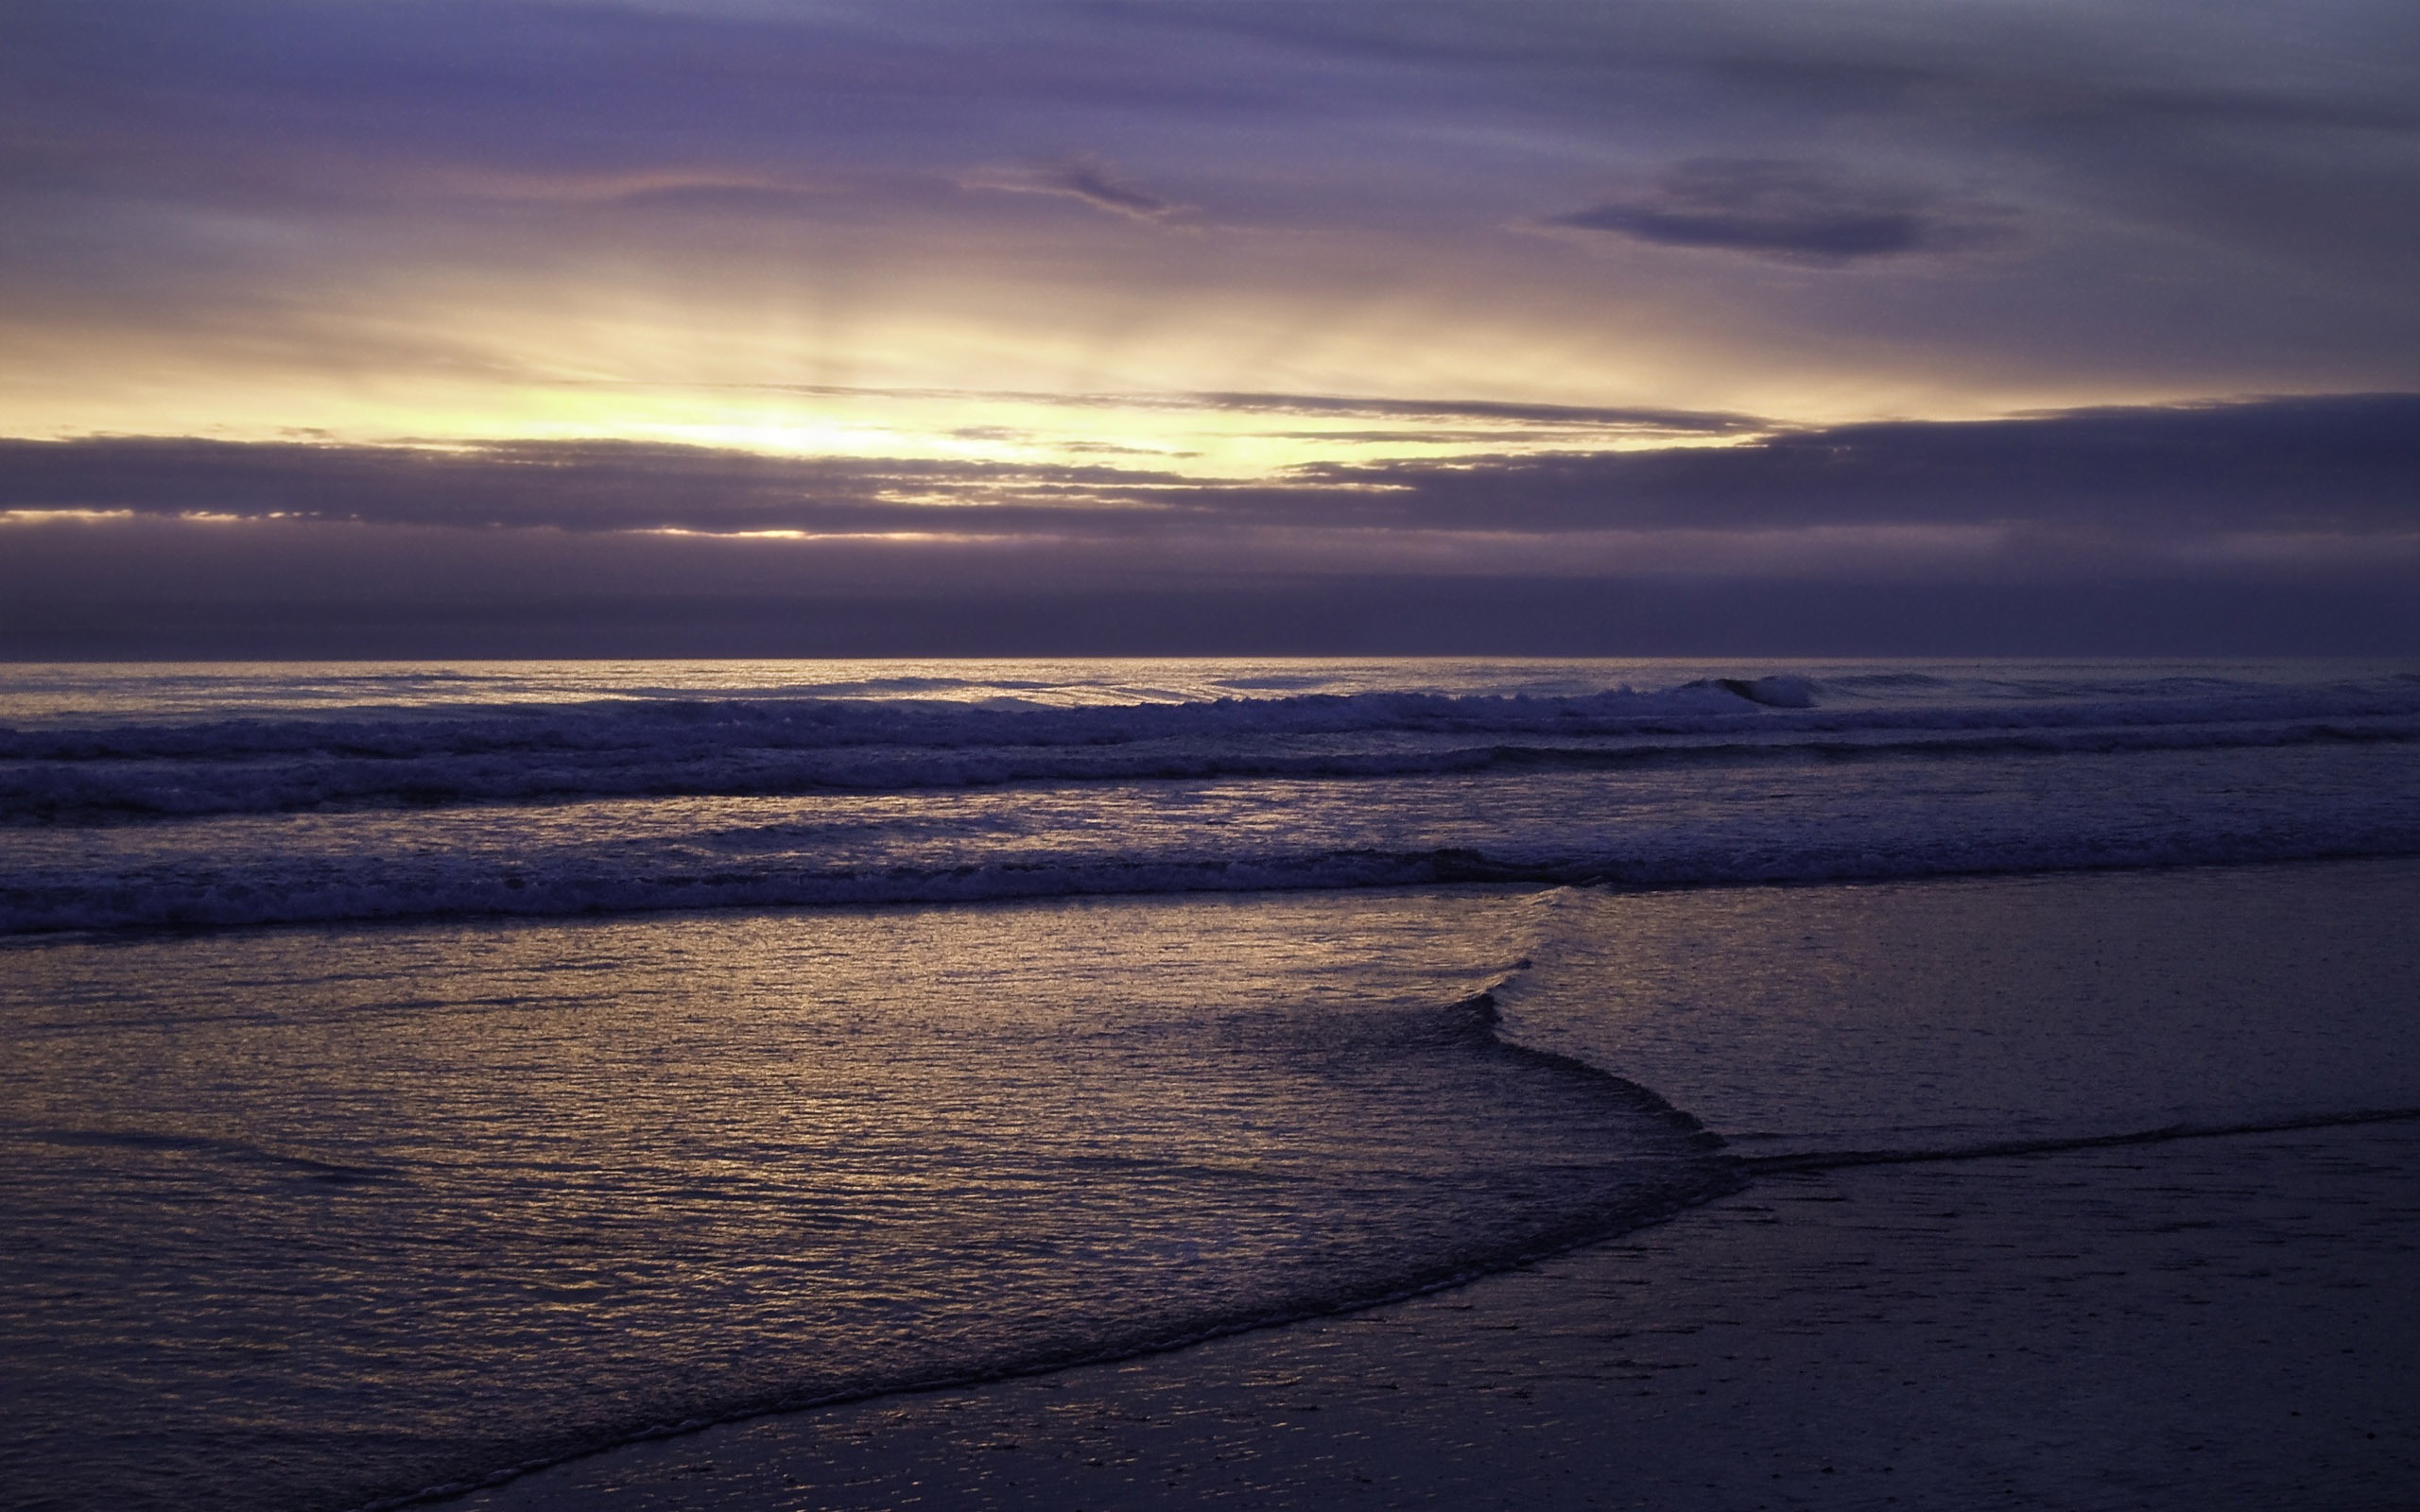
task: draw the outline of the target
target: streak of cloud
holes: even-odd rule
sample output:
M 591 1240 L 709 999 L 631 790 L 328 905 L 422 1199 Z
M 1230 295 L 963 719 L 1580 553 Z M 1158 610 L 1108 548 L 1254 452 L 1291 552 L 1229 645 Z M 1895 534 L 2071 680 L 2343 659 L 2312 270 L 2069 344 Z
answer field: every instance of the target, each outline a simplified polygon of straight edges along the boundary
M 1608 232 L 1659 246 L 1736 251 L 1791 263 L 1839 266 L 1865 259 L 1972 250 L 2008 240 L 2010 212 L 1988 204 L 1963 203 L 1917 188 L 1859 182 L 1808 163 L 1782 160 L 1699 159 L 1676 164 L 1663 173 L 1648 193 L 1549 217 L 1551 226 Z
M 1183 213 L 1187 208 L 1144 190 L 1099 158 L 1084 156 L 1040 170 L 996 170 L 965 176 L 958 180 L 963 188 L 1022 194 L 1048 195 L 1073 199 L 1110 214 L 1148 222 L 1159 222 Z
M 937 531 L 1008 540 L 1150 542 L 1265 531 L 1326 532 L 1381 550 L 1385 532 L 1502 539 L 1685 529 L 1716 538 L 1788 529 L 1987 531 L 2070 544 L 2088 557 L 2092 539 L 2186 542 L 2255 533 L 2399 535 L 2420 530 L 2420 394 L 2375 394 L 2084 411 L 1993 421 L 1875 423 L 1778 432 L 1734 444 L 1317 465 L 1246 483 L 1129 466 L 775 456 L 741 451 L 644 443 L 509 441 L 444 448 L 135 438 L 0 442 L 0 511 L 122 511 L 136 516 L 594 531 L 874 533 Z

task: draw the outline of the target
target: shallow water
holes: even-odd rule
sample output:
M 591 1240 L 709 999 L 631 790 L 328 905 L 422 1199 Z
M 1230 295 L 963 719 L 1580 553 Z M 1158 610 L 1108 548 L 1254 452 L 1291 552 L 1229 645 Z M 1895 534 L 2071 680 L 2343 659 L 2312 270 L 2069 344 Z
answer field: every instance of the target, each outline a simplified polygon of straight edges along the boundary
M 14 950 L 1 1011 L 19 1055 L 0 1080 L 0 1194 L 22 1239 L 1 1273 L 9 1421 L 9 1484 L 61 1505 L 349 1505 L 702 1417 L 1100 1355 L 1405 1291 L 1670 1209 L 1727 1181 L 1673 1117 L 1609 1078 L 1498 1045 L 1467 1000 L 1511 962 L 1531 899 L 1465 893 L 1291 897 L 270 933 L 60 943 Z
M 2392 860 L 1650 894 L 1566 890 L 1543 898 L 1536 967 L 1499 991 L 1505 1035 L 1643 1082 L 1706 1121 L 1744 1158 L 1952 1150 L 1995 1143 L 2091 1138 L 2179 1126 L 2205 1129 L 2420 1107 L 2420 860 Z

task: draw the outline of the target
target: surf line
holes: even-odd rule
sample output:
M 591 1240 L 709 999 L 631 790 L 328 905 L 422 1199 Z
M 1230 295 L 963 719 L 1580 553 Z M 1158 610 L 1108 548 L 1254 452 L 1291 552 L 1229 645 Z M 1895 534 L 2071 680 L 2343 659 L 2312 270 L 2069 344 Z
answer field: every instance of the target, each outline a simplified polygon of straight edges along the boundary
M 2420 1107 L 2302 1116 L 2280 1120 L 2221 1125 L 2174 1125 L 2152 1129 L 2097 1136 L 1999 1143 L 1916 1151 L 1841 1151 L 1760 1157 L 1734 1157 L 1739 1168 L 1752 1175 L 1788 1175 L 1871 1165 L 1910 1164 L 1988 1159 L 2157 1143 L 2186 1140 L 2256 1135 L 2384 1123 L 2420 1121 Z

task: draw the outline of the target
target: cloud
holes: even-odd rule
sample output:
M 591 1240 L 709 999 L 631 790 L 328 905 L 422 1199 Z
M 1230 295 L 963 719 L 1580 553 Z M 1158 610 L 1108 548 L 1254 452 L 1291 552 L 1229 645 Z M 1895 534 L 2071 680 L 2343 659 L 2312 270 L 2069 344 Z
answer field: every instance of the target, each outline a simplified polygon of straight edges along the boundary
M 1096 161 L 1081 161 L 1063 166 L 1055 177 L 1055 186 L 1059 191 L 1104 209 L 1144 219 L 1159 219 L 1184 208 L 1116 180 L 1105 166 Z
M 1451 553 L 1482 537 L 1552 554 L 1555 541 L 1608 532 L 1698 532 L 1709 541 L 1761 532 L 1865 530 L 1906 542 L 1910 529 L 2042 542 L 2087 556 L 2096 541 L 2160 542 L 2210 554 L 2221 536 L 2408 536 L 2420 531 L 2420 394 L 2373 394 L 2092 410 L 1967 422 L 1895 421 L 1776 432 L 1742 443 L 1322 465 L 1244 484 L 1115 465 L 798 457 L 653 443 L 520 441 L 454 448 L 228 442 L 174 437 L 0 441 L 0 510 L 26 515 L 104 511 L 138 516 L 599 532 L 797 533 L 828 537 L 933 534 L 1184 551 L 1205 541 L 1323 536 L 1328 553 Z
M 2080 531 L 2174 539 L 2221 531 L 2420 531 L 2420 393 L 2281 398 L 2197 405 L 2102 408 L 1996 421 L 1877 422 L 1780 432 L 1742 445 L 1379 463 L 1305 470 L 1298 480 L 1356 486 L 1360 507 L 1397 523 L 1493 521 L 1500 528 L 1556 532 L 1610 528 L 1761 528 L 1778 525 L 1979 525 L 2034 530 L 2071 539 Z
M 1315 417 L 1350 417 L 1507 422 L 1596 430 L 1628 430 L 1704 436 L 1734 435 L 1770 428 L 1770 421 L 1738 413 L 1630 407 L 1585 406 L 1471 400 L 1394 400 L 1335 396 L 1244 392 L 1209 392 L 1177 396 L 1167 403 L 1244 412 Z
M 1219 0 L 1156 0 L 1124 8 L 1124 15 L 1204 31 L 1239 33 L 1347 61 L 1512 82 L 1547 107 L 1599 108 L 1608 83 L 1683 75 L 1737 85 L 1754 94 L 1789 96 L 1824 113 L 2105 122 L 2117 129 L 2162 120 L 2409 133 L 2420 127 L 2405 77 L 2417 35 L 2400 0 L 2310 0 L 2290 15 L 2259 6 L 2196 9 L 2191 45 L 2180 45 L 2176 8 L 2156 0 L 2108 0 L 2089 8 L 1986 0 L 1952 7 L 1903 0 L 1832 0 L 1821 6 L 1760 0 L 1636 0 L 1622 6 L 1574 6 L 1560 0 L 1440 0 L 1415 6 L 1236 6 Z
M 1956 200 L 1917 188 L 1853 180 L 1815 163 L 1789 160 L 1702 158 L 1680 163 L 1667 169 L 1647 193 L 1547 218 L 1547 225 L 1613 233 L 1652 245 L 1728 250 L 1789 263 L 1835 266 L 1865 259 L 1968 250 L 2006 241 L 2013 212 L 1984 203 Z
M 824 385 L 748 385 L 733 387 L 833 398 L 1002 402 L 1053 408 L 1174 411 L 1205 410 L 1299 417 L 1495 422 L 1596 431 L 1619 430 L 1701 436 L 1739 435 L 1772 428 L 1770 421 L 1743 413 L 1636 406 L 1577 405 L 1451 398 L 1394 399 L 1347 395 L 1255 391 L 1095 392 Z
M 727 547 L 717 569 L 677 555 L 714 549 L 698 542 L 648 542 L 645 559 L 579 563 L 513 555 L 480 593 L 416 596 L 384 566 L 417 542 L 383 538 L 261 563 L 252 592 L 228 596 L 241 564 L 199 560 L 191 535 L 149 543 L 163 558 L 150 592 L 73 601 L 53 593 L 0 593 L 0 653 L 27 660 L 372 659 L 1165 655 L 1949 656 L 2373 654 L 2420 649 L 2420 600 L 2404 582 L 2367 587 L 2130 579 L 2042 585 L 1841 583 L 1627 579 L 1269 575 L 1219 582 L 1127 579 L 1070 586 L 1003 583 L 996 576 L 918 592 L 902 582 L 734 580 Z M 0 585 L 14 587 L 32 574 L 0 557 Z
M 2376 394 L 2086 411 L 1962 423 L 1896 422 L 1778 432 L 1741 444 L 1322 467 L 1247 485 L 1115 467 L 804 458 L 637 443 L 521 442 L 445 449 L 140 438 L 0 441 L 0 655 L 67 656 L 1044 654 L 1163 651 L 1684 653 L 1727 646 L 1768 652 L 2402 652 L 2420 647 L 2420 394 Z
M 978 516 L 984 532 L 1045 531 L 1064 515 L 1110 502 L 1152 509 L 1154 489 L 1179 480 L 1166 474 L 1104 467 L 1040 467 L 961 461 L 782 457 L 740 451 L 641 442 L 504 442 L 457 447 L 225 442 L 193 438 L 117 438 L 73 441 L 0 441 L 0 510 L 29 514 L 107 508 L 163 518 L 316 522 L 578 531 L 799 532 L 850 534 L 968 528 Z
M 962 188 L 1066 197 L 1111 214 L 1151 222 L 1163 221 L 1190 208 L 1154 195 L 1132 184 L 1098 158 L 1083 157 L 1045 169 L 991 171 L 958 180 Z

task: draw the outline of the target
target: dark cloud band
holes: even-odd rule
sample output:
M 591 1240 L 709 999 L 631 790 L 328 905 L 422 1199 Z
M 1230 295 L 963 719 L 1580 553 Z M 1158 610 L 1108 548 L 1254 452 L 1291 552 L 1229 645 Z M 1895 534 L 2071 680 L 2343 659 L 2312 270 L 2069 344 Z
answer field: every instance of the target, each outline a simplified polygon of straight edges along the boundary
M 1750 530 L 1826 526 L 2047 527 L 2120 532 L 2420 530 L 2420 395 L 2377 394 L 2086 411 L 1994 421 L 1873 423 L 1772 434 L 1738 444 L 1318 466 L 1253 484 L 1112 466 L 796 457 L 635 442 L 514 442 L 446 449 L 215 441 L 156 438 L 0 441 L 0 509 L 597 531 L 943 533 L 1116 540 L 1253 528 L 1557 534 L 1647 529 Z
M 1921 188 L 1857 182 L 1814 163 L 1789 161 L 1705 159 L 1679 163 L 1663 174 L 1649 192 L 1549 218 L 1551 226 L 1614 233 L 1633 240 L 1675 248 L 1723 249 L 1790 262 L 1835 265 L 1875 258 L 1972 250 L 2010 240 L 2012 214 L 1999 206 L 1959 202 Z

